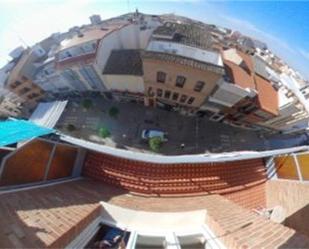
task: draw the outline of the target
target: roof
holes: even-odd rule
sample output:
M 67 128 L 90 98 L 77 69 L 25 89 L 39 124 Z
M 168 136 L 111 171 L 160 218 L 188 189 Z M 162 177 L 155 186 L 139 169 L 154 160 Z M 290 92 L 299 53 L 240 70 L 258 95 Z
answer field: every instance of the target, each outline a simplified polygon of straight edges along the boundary
M 40 136 L 49 134 L 55 132 L 51 129 L 48 129 L 25 120 L 10 120 L 8 121 L 4 121 L 0 122 L 0 146 L 3 146 L 12 144 L 17 142 L 26 140 L 34 138 Z
M 212 71 L 219 74 L 224 74 L 224 68 L 221 66 L 215 65 L 211 63 L 203 62 L 188 58 L 178 55 L 160 52 L 147 51 L 143 51 L 142 54 L 142 58 L 145 59 L 160 60 L 168 62 L 176 63 L 184 66 L 188 66 L 196 69 L 208 71 Z
M 253 74 L 253 63 L 250 55 L 248 55 L 240 51 L 235 51 L 236 54 L 237 52 L 237 62 L 239 57 L 243 60 L 239 61 L 239 65 L 224 56 L 223 57 L 227 76 L 229 77 L 232 82 L 239 86 L 243 88 L 249 88 L 253 89 L 257 88 L 255 86 Z
M 258 92 L 257 96 L 258 98 L 258 102 L 261 108 L 262 109 L 274 115 L 278 115 L 279 113 L 279 100 L 278 93 L 274 88 L 269 81 L 258 75 L 255 75 L 256 89 Z
M 253 58 L 254 64 L 254 70 L 256 74 L 258 74 L 266 79 L 270 78 L 269 77 L 269 74 L 266 68 L 267 68 L 267 63 L 260 58 L 256 56 L 251 57 Z
M 128 75 L 133 75 L 142 76 L 143 74 L 143 69 L 141 57 L 140 52 L 139 50 L 113 50 L 110 55 L 108 59 L 105 67 L 103 71 L 103 74 L 107 74 Z
M 34 111 L 29 119 L 29 121 L 30 121 L 38 125 L 45 126 L 43 127 L 49 128 L 53 128 L 56 124 L 64 110 L 68 101 L 56 101 L 52 102 L 44 103 L 39 103 L 39 104 Z
M 60 51 L 85 43 L 90 41 L 99 40 L 103 38 L 114 31 L 120 29 L 128 24 L 120 23 L 118 24 L 110 24 L 106 27 L 99 29 L 94 29 L 83 31 L 81 32 L 82 36 L 77 34 L 71 38 L 66 40 L 62 41 L 59 50 Z
M 210 49 L 213 41 L 210 33 L 206 26 L 200 25 L 196 23 L 183 23 L 167 22 L 160 26 L 153 32 L 153 38 L 157 39 L 161 39 L 160 37 L 164 38 L 166 35 L 170 41 L 181 43 L 190 46 L 205 49 Z
M 146 50 L 148 51 L 159 52 L 168 53 L 177 55 L 185 57 L 199 61 L 207 63 L 210 63 L 219 66 L 223 66 L 221 55 L 219 52 L 204 50 L 206 49 L 194 48 L 183 44 L 172 42 L 167 41 L 163 41 L 159 40 L 161 41 L 151 41 L 148 45 Z

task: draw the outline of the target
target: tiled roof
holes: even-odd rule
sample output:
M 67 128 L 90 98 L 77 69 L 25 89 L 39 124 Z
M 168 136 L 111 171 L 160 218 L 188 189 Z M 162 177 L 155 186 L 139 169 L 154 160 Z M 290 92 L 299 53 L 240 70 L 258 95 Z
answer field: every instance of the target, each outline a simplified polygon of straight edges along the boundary
M 205 71 L 212 71 L 219 74 L 224 74 L 224 68 L 213 64 L 199 61 L 181 56 L 167 53 L 160 52 L 144 51 L 142 53 L 142 57 L 143 59 L 147 59 L 160 60 L 168 62 L 175 63 L 186 66 Z
M 233 200 L 237 200 L 240 205 L 251 208 L 265 205 L 265 196 L 263 184 L 266 182 L 266 175 L 264 163 L 262 159 L 257 159 L 211 164 L 207 163 L 191 164 L 174 164 L 168 165 L 142 162 L 119 158 L 105 154 L 101 154 L 92 152 L 88 152 L 86 161 L 83 170 L 84 175 L 116 186 L 120 186 L 125 189 L 140 194 L 154 196 L 168 196 L 206 194 L 222 194 Z M 255 199 L 251 201 L 250 196 L 254 192 Z
M 279 106 L 278 93 L 274 88 L 269 81 L 258 75 L 255 75 L 256 89 L 258 92 L 258 101 L 260 108 L 274 115 L 278 115 L 279 113 Z
M 113 50 L 110 55 L 103 71 L 103 74 L 108 74 L 129 75 L 133 75 L 142 76 L 143 74 L 143 69 L 141 57 L 140 52 L 139 50 Z
M 167 22 L 163 25 L 158 27 L 153 33 L 154 35 L 165 36 L 172 36 L 171 41 L 181 43 L 189 46 L 196 47 L 204 49 L 210 49 L 213 41 L 210 33 L 205 26 L 199 25 L 195 23 L 185 24 L 183 23 L 181 24 L 173 22 Z M 159 38 L 154 38 L 157 39 Z
M 253 74 L 253 63 L 250 55 L 248 55 L 240 51 L 237 51 L 237 54 L 243 59 L 243 63 L 239 65 L 236 64 L 228 60 L 224 59 L 224 61 L 226 72 L 231 81 L 237 85 L 244 88 L 249 88 L 253 89 L 257 88 L 255 86 Z

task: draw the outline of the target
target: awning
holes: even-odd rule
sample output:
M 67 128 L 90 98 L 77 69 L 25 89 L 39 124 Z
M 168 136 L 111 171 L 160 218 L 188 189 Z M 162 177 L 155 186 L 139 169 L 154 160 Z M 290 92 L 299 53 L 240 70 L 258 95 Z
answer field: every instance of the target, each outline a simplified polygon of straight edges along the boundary
M 47 128 L 53 128 L 56 124 L 64 110 L 66 106 L 68 101 L 53 101 L 55 102 L 40 103 L 32 114 L 28 121 L 30 121 L 38 125 L 43 126 Z
M 31 139 L 40 136 L 49 134 L 54 132 L 54 130 L 40 126 L 37 125 L 28 121 L 23 120 L 19 120 L 13 119 L 15 120 L 11 120 L 0 122 L 0 146 L 4 146 L 16 143 L 22 141 Z

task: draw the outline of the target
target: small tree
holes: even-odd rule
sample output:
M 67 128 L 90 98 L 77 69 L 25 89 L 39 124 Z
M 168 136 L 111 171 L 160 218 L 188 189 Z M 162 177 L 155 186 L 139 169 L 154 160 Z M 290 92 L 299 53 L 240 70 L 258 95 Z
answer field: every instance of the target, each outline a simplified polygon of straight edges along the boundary
M 86 109 L 90 109 L 93 105 L 92 101 L 89 99 L 84 99 L 82 103 L 82 106 Z
M 109 113 L 110 117 L 116 118 L 117 117 L 119 113 L 119 109 L 116 107 L 112 107 L 109 109 Z
M 67 130 L 71 132 L 76 130 L 76 127 L 72 124 L 68 124 L 67 126 Z
M 110 136 L 111 135 L 109 130 L 105 127 L 101 127 L 99 130 L 99 134 L 102 138 L 106 138 Z
M 158 152 L 161 147 L 162 143 L 162 139 L 159 137 L 153 137 L 149 139 L 149 146 L 152 151 L 157 152 Z

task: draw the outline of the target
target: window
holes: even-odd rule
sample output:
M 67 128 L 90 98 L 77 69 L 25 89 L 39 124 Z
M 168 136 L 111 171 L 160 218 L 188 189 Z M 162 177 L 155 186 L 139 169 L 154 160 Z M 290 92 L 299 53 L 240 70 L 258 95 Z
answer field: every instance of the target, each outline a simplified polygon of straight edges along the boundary
M 167 90 L 166 92 L 165 90 L 164 98 L 169 99 L 171 94 L 171 91 Z
M 179 96 L 179 94 L 177 93 L 173 93 L 172 99 L 175 101 L 177 101 Z
M 157 95 L 158 97 L 162 97 L 163 92 L 162 89 L 157 89 Z
M 199 92 L 201 92 L 205 84 L 206 83 L 202 81 L 198 81 L 195 86 L 194 89 L 194 91 Z
M 188 98 L 187 95 L 181 95 L 180 102 L 182 103 L 186 102 L 187 98 Z
M 176 81 L 176 87 L 183 88 L 184 84 L 185 84 L 186 78 L 182 76 L 177 76 Z
M 84 66 L 79 70 L 83 77 L 88 83 L 92 88 L 93 90 L 100 89 L 101 89 L 103 84 L 101 80 L 97 74 L 93 66 Z
M 166 77 L 166 73 L 160 71 L 158 72 L 157 73 L 157 82 L 161 83 L 165 83 Z
M 190 97 L 187 103 L 190 104 L 192 104 L 194 102 L 195 98 L 194 97 Z

